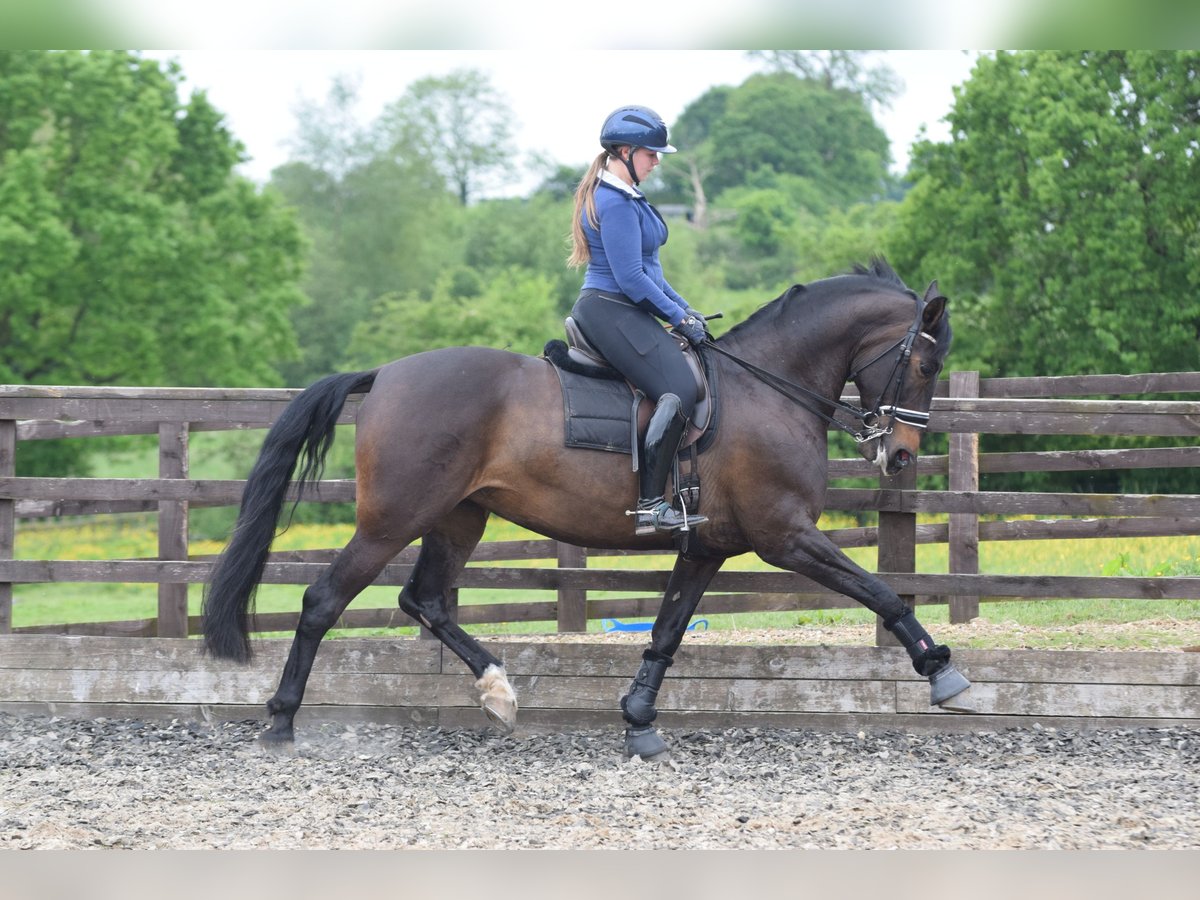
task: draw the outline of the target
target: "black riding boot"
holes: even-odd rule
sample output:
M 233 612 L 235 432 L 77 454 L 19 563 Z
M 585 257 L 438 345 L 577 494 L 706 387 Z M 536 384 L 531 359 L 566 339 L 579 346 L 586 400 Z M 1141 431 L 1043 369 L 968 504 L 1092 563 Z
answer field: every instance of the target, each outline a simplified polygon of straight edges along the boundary
M 685 515 L 672 507 L 665 499 L 666 484 L 688 422 L 681 410 L 681 402 L 676 395 L 669 393 L 661 397 L 649 422 L 644 440 L 642 459 L 639 471 L 640 498 L 635 513 L 635 534 L 640 535 L 687 530 L 707 522 L 707 518 L 699 515 Z

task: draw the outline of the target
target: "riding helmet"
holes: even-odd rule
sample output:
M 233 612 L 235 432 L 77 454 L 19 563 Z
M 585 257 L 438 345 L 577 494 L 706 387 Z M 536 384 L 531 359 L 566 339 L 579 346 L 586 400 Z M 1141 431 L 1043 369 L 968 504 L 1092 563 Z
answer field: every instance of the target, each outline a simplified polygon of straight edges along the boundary
M 618 146 L 635 146 L 661 153 L 674 153 L 677 149 L 668 143 L 668 130 L 664 121 L 657 113 L 645 106 L 623 106 L 611 113 L 604 122 L 600 136 L 600 145 L 610 153 Z

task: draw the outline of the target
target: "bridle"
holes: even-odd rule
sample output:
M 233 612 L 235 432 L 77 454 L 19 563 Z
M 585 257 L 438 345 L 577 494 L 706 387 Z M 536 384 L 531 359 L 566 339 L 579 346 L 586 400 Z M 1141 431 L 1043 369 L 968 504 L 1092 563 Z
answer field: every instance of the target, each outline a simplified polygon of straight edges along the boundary
M 826 398 L 802 386 L 761 368 L 724 349 L 711 339 L 705 341 L 704 346 L 735 362 L 769 387 L 812 412 L 833 426 L 851 435 L 858 444 L 880 439 L 892 433 L 891 423 L 898 422 L 923 430 L 928 427 L 929 413 L 898 406 L 914 345 L 918 337 L 937 343 L 933 336 L 920 329 L 926 303 L 913 294 L 917 307 L 913 323 L 902 337 L 865 363 L 851 371 L 845 381 L 856 382 L 863 372 L 897 350 L 892 370 L 874 406 L 869 410 L 835 399 Z M 862 426 L 856 429 L 814 405 L 814 401 L 854 417 Z M 890 418 L 889 427 L 883 428 L 878 423 L 881 418 Z M 893 398 L 892 404 L 883 402 L 890 390 Z

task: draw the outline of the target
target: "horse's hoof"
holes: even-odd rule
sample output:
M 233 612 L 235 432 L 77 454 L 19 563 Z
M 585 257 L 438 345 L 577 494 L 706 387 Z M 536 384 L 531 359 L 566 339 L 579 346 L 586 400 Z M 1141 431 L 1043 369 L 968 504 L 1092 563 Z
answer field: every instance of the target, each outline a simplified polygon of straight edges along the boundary
M 625 736 L 625 754 L 627 758 L 639 757 L 646 762 L 661 762 L 666 760 L 671 750 L 653 726 L 647 726 L 626 729 Z
M 291 752 L 294 748 L 294 731 L 290 728 L 277 730 L 272 728 L 259 734 L 257 742 L 260 747 L 267 750 L 281 752 Z
M 493 726 L 504 735 L 510 734 L 515 730 L 516 710 L 515 704 L 505 704 L 494 701 L 488 701 L 482 708 Z
M 952 663 L 948 663 L 929 677 L 931 688 L 930 705 L 952 712 L 974 712 L 975 708 L 971 702 L 969 695 L 971 684 L 956 668 Z
M 485 671 L 482 677 L 476 681 L 476 686 L 480 691 L 480 704 L 491 723 L 503 734 L 511 734 L 515 727 L 518 707 L 516 697 L 506 677 L 504 669 L 491 664 Z

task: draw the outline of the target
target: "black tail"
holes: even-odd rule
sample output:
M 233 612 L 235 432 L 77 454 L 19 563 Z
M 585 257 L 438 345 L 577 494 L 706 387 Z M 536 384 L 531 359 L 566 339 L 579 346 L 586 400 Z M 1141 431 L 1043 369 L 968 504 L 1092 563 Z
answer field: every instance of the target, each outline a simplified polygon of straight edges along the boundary
M 245 662 L 251 657 L 248 617 L 266 562 L 289 485 L 302 452 L 305 458 L 298 481 L 299 492 L 321 477 L 325 457 L 333 442 L 337 420 L 349 394 L 369 392 L 378 370 L 326 376 L 299 394 L 286 408 L 268 432 L 259 455 L 245 485 L 237 521 L 229 543 L 216 562 L 204 591 L 203 610 L 205 649 L 214 656 Z

